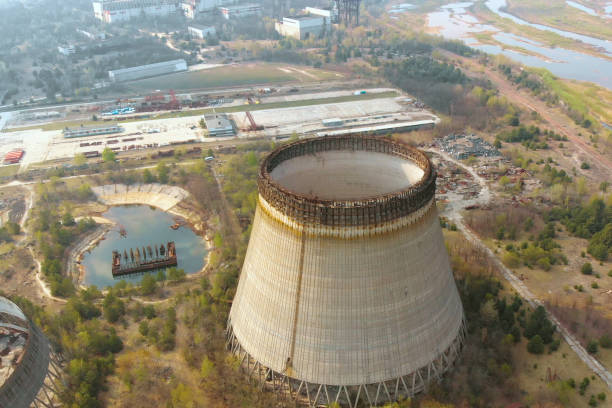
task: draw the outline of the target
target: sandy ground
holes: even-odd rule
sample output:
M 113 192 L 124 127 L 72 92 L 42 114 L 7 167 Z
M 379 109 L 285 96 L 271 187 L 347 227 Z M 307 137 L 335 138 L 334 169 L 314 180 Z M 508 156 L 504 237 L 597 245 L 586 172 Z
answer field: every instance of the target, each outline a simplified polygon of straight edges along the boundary
M 161 209 L 164 211 L 168 211 L 190 195 L 188 192 L 179 187 L 156 184 L 137 184 L 129 186 L 121 184 L 99 186 L 92 189 L 100 201 L 108 205 L 144 204 L 153 206 Z

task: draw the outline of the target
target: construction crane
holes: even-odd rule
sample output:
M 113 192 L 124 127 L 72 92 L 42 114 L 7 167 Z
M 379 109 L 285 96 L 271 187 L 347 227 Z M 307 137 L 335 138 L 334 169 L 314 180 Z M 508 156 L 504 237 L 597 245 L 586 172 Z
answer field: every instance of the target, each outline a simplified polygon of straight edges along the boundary
M 250 124 L 250 125 L 246 130 L 250 131 L 254 131 L 261 130 L 265 127 L 261 126 L 258 126 L 255 121 L 250 111 L 246 111 L 246 116 Z

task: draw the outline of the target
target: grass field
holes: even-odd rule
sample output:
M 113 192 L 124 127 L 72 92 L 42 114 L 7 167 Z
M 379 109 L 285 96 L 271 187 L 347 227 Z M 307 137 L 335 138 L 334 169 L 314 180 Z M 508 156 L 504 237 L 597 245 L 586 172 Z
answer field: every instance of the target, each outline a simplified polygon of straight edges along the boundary
M 553 90 L 566 104 L 574 110 L 594 117 L 607 123 L 612 123 L 612 91 L 588 82 L 583 82 L 558 79 L 546 69 L 528 68 L 529 70 L 538 74 L 542 79 L 546 86 Z
M 15 175 L 18 171 L 20 166 L 19 164 L 16 164 L 12 165 L 0 166 L 0 177 L 7 177 Z
M 387 92 L 373 93 L 362 95 L 351 95 L 329 98 L 323 98 L 282 102 L 266 103 L 250 105 L 241 105 L 229 107 L 225 107 L 214 108 L 214 112 L 221 113 L 226 113 L 285 108 L 337 103 L 395 97 L 399 94 L 393 90 Z M 85 126 L 97 124 L 101 122 L 87 121 L 72 121 L 68 122 L 57 122 L 40 125 L 36 125 L 19 128 L 5 129 L 4 132 L 20 131 L 36 129 L 41 129 L 45 131 L 61 130 L 65 127 L 72 127 Z M 199 116 L 213 112 L 213 108 L 204 108 L 202 109 L 188 110 L 176 112 L 171 112 L 154 115 L 147 119 L 136 119 L 117 122 L 118 124 L 131 122 L 151 120 L 181 117 Z M 0 170 L 5 167 L 0 167 Z
M 131 82 L 126 85 L 134 91 L 148 91 L 154 89 L 169 89 L 180 90 L 199 89 L 234 86 L 242 86 L 260 84 L 269 84 L 293 82 L 309 82 L 343 78 L 341 74 L 307 67 L 298 67 L 287 65 L 263 64 L 236 65 L 174 74 Z

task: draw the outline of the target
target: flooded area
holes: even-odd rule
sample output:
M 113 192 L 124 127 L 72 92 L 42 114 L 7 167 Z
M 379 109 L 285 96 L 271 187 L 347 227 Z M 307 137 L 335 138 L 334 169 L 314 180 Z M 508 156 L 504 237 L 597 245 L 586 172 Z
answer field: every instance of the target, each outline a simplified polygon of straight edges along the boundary
M 612 42 L 605 40 L 558 29 L 544 25 L 531 23 L 518 17 L 504 11 L 507 6 L 506 0 L 487 0 L 485 4 L 487 8 L 501 17 L 507 18 L 520 25 L 525 25 L 544 31 L 552 32 L 564 37 L 580 41 L 586 44 L 601 48 L 606 53 L 612 55 Z
M 390 8 L 389 13 L 402 13 L 411 10 L 415 8 L 415 5 L 410 3 L 400 3 L 402 4 L 394 5 Z
M 594 10 L 579 3 L 573 1 L 567 0 L 566 4 L 577 9 L 585 12 L 590 15 L 594 16 L 598 16 L 598 14 Z
M 117 227 L 108 232 L 103 240 L 90 252 L 84 254 L 82 264 L 85 268 L 84 285 L 95 285 L 101 288 L 114 285 L 121 279 L 114 279 L 111 273 L 112 251 L 117 250 L 122 253 L 125 249 L 129 254 L 130 248 L 139 248 L 156 245 L 165 244 L 171 241 L 175 241 L 178 263 L 177 268 L 184 269 L 187 274 L 192 274 L 200 271 L 204 267 L 206 252 L 205 241 L 186 225 L 182 225 L 176 230 L 169 228 L 177 222 L 172 215 L 158 209 L 142 205 L 112 207 L 102 216 L 116 223 Z M 120 277 L 126 281 L 138 284 L 144 275 L 138 274 Z M 120 229 L 125 229 L 125 237 L 120 233 Z M 157 274 L 156 270 L 148 273 Z
M 460 2 L 446 5 L 435 11 L 428 14 L 429 27 L 434 28 L 444 37 L 452 39 L 461 39 L 471 46 L 482 51 L 495 55 L 501 54 L 528 66 L 548 69 L 554 74 L 560 77 L 593 82 L 612 90 L 612 61 L 602 58 L 562 48 L 550 48 L 539 42 L 525 37 L 502 32 L 493 25 L 481 23 L 475 16 L 469 13 L 468 8 L 472 6 L 473 2 Z M 505 4 L 505 0 L 489 0 L 486 5 L 493 11 L 505 17 L 510 15 L 513 20 L 523 21 L 500 10 Z M 504 46 L 480 43 L 473 35 L 479 33 L 492 33 L 491 37 Z M 607 49 L 612 50 L 612 45 L 608 41 Z M 606 41 L 595 39 L 591 39 L 601 43 Z M 524 22 L 529 25 L 536 26 L 529 23 Z M 517 48 L 527 51 L 523 52 Z

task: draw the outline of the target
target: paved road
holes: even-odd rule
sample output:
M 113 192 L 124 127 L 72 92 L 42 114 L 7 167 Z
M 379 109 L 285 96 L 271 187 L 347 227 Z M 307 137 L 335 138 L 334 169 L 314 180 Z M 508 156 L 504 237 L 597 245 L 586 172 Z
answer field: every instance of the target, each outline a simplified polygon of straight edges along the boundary
M 515 291 L 533 307 L 541 306 L 546 307 L 542 301 L 526 287 L 526 286 L 510 269 L 505 266 L 489 247 L 487 247 L 477 235 L 464 223 L 461 211 L 468 206 L 475 204 L 483 205 L 488 204 L 491 198 L 492 194 L 485 180 L 481 177 L 471 168 L 445 154 L 436 149 L 428 149 L 440 155 L 445 159 L 454 163 L 470 173 L 481 186 L 482 189 L 478 197 L 472 200 L 463 201 L 457 200 L 446 208 L 445 215 L 456 224 L 458 229 L 465 235 L 466 239 L 484 251 L 490 259 L 496 266 L 506 280 L 511 284 Z M 610 390 L 612 390 L 612 374 L 596 359 L 586 351 L 586 350 L 568 329 L 547 309 L 546 310 L 548 317 L 556 326 L 558 331 L 570 347 L 587 366 L 605 382 Z

